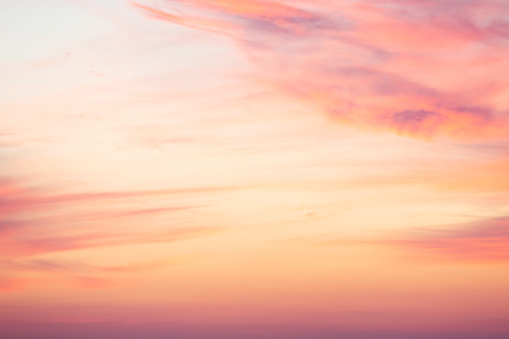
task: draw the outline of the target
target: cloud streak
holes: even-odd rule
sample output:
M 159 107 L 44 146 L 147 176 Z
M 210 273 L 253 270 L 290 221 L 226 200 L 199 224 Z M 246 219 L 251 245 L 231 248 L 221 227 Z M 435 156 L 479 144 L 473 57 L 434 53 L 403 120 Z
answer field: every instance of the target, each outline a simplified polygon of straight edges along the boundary
M 492 74 L 507 74 L 504 58 L 509 52 L 505 42 L 509 35 L 509 23 L 503 13 L 509 10 L 507 3 L 500 1 L 441 2 L 432 0 L 410 1 L 348 1 L 337 3 L 329 1 L 289 1 L 168 0 L 161 1 L 159 7 L 135 4 L 151 16 L 183 26 L 229 35 L 235 41 L 254 66 L 254 79 L 263 81 L 282 92 L 312 103 L 339 122 L 371 130 L 389 130 L 401 135 L 423 138 L 446 136 L 464 140 L 502 137 L 506 129 L 509 104 L 502 96 L 509 88 L 509 83 L 501 77 L 494 81 Z
M 14 179 L 1 179 L 0 184 L 0 256 L 14 257 L 98 247 L 148 243 L 160 243 L 205 236 L 218 231 L 218 227 L 183 224 L 168 218 L 168 214 L 183 213 L 198 206 L 181 206 L 146 208 L 142 209 L 126 205 L 132 198 L 145 198 L 148 205 L 151 201 L 149 197 L 161 197 L 167 195 L 197 194 L 220 191 L 225 188 L 197 188 L 153 191 L 68 194 L 58 194 L 39 188 L 31 188 Z M 104 207 L 104 200 L 114 203 L 122 202 L 124 206 Z M 149 227 L 148 222 L 158 224 L 170 221 L 170 225 L 162 227 Z M 150 221 L 146 219 L 151 216 L 164 217 L 161 221 Z M 144 229 L 132 224 L 139 222 L 143 217 Z M 114 220 L 115 226 L 109 221 Z
M 198 188 L 146 191 L 58 194 L 55 190 L 30 187 L 18 179 L 2 178 L 0 182 L 0 270 L 3 274 L 0 278 L 0 292 L 8 292 L 25 289 L 36 284 L 43 284 L 57 276 L 64 278 L 64 282 L 81 288 L 101 288 L 115 285 L 119 274 L 128 275 L 138 274 L 166 266 L 176 260 L 158 260 L 100 267 L 66 260 L 51 260 L 37 257 L 41 255 L 54 255 L 70 251 L 142 244 L 170 243 L 183 240 L 200 238 L 213 235 L 225 229 L 214 225 L 208 225 L 205 220 L 200 220 L 201 226 L 194 220 L 187 217 L 183 219 L 172 215 L 185 215 L 201 206 L 161 206 L 161 199 L 168 196 L 176 196 L 200 195 L 224 190 L 229 188 Z M 137 207 L 130 202 L 143 198 L 145 208 Z
M 505 216 L 484 219 L 474 222 L 445 226 L 410 228 L 391 235 L 368 236 L 361 238 L 350 238 L 316 239 L 311 242 L 312 245 L 325 246 L 354 247 L 362 247 L 375 249 L 389 248 L 404 252 L 413 264 L 423 261 L 427 263 L 468 264 L 480 264 L 509 263 L 509 217 Z
M 151 273 L 151 272 L 184 262 L 188 261 L 190 257 L 175 257 L 171 258 L 148 261 L 135 262 L 130 264 L 110 266 L 101 266 L 91 265 L 80 261 L 39 259 L 17 260 L 10 261 L 8 260 L 0 261 L 0 267 L 3 272 L 9 273 L 9 279 L 0 279 L 0 291 L 6 292 L 20 290 L 47 283 L 61 283 L 81 288 L 101 288 L 117 286 L 129 278 Z
M 7 239 L 0 242 L 2 246 L 1 254 L 9 256 L 27 256 L 45 253 L 51 253 L 91 248 L 139 244 L 162 243 L 166 243 L 210 235 L 215 233 L 221 229 L 214 227 L 190 227 L 180 228 L 176 227 L 165 232 L 130 232 L 118 233 L 109 231 L 104 233 L 82 231 L 77 234 L 66 235 L 64 234 L 51 234 L 47 236 L 31 235 L 18 236 Z
M 495 218 L 482 221 L 462 227 L 456 229 L 415 232 L 415 235 L 407 238 L 388 242 L 393 245 L 415 252 L 431 257 L 429 258 L 455 262 L 483 263 L 490 262 L 509 262 L 509 217 Z

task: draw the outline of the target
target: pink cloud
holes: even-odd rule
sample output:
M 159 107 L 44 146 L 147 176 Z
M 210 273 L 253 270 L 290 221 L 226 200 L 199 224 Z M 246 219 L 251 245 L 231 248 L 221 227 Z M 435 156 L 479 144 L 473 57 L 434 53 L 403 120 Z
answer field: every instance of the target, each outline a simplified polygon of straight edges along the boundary
M 503 217 L 483 220 L 473 223 L 458 225 L 445 229 L 422 228 L 401 232 L 398 236 L 377 238 L 353 239 L 343 239 L 325 240 L 314 242 L 320 246 L 387 246 L 401 250 L 411 258 L 413 262 L 421 260 L 434 263 L 453 263 L 476 264 L 505 263 L 509 262 L 509 217 Z
M 509 35 L 509 24 L 504 15 L 509 9 L 508 3 L 497 1 L 446 2 L 430 0 L 341 2 L 317 1 L 287 1 L 176 0 L 162 1 L 159 8 L 139 4 L 138 6 L 153 16 L 184 26 L 217 32 L 232 37 L 255 67 L 255 78 L 276 88 L 280 91 L 311 102 L 339 122 L 363 128 L 389 130 L 399 134 L 422 138 L 445 136 L 463 139 L 503 137 L 506 129 L 509 107 L 500 100 L 500 96 L 509 88 L 509 82 L 504 77 L 508 72 L 499 56 L 509 54 L 509 50 L 504 42 Z
M 32 259 L 24 260 L 10 260 L 0 261 L 0 269 L 9 274 L 9 279 L 4 278 L 0 279 L 0 291 L 8 292 L 26 289 L 47 284 L 62 284 L 82 288 L 103 288 L 114 287 L 124 283 L 129 279 L 160 269 L 177 264 L 182 260 L 179 258 L 171 258 L 151 261 L 139 262 L 135 262 L 130 264 L 113 266 L 96 266 L 88 264 L 84 262 L 63 260 Z
M 350 238 L 316 239 L 310 243 L 319 246 L 364 247 L 387 247 L 402 251 L 406 257 L 411 259 L 413 263 L 421 261 L 428 263 L 482 264 L 509 263 L 509 217 L 500 217 L 481 220 L 476 222 L 454 225 L 435 227 L 425 227 L 405 230 L 395 234 L 358 238 Z
M 0 254 L 10 257 L 20 257 L 38 254 L 59 252 L 98 247 L 102 247 L 117 246 L 135 244 L 162 243 L 171 242 L 205 236 L 214 234 L 220 230 L 220 228 L 212 227 L 177 227 L 164 232 L 128 232 L 118 233 L 113 231 L 99 232 L 89 232 L 82 230 L 76 234 L 67 235 L 63 234 L 38 235 L 31 232 L 25 232 L 4 240 L 0 242 L 2 247 Z
M 213 225 L 207 225 L 203 219 L 200 225 L 186 217 L 185 221 L 170 218 L 172 214 L 187 213 L 198 206 L 161 206 L 161 198 L 170 195 L 200 195 L 232 188 L 208 187 L 170 190 L 63 194 L 51 189 L 31 187 L 19 180 L 2 178 L 0 182 L 0 270 L 5 276 L 0 276 L 0 292 L 9 292 L 47 283 L 56 280 L 82 288 L 101 288 L 113 286 L 119 282 L 118 275 L 133 275 L 160 268 L 175 262 L 171 260 L 155 260 L 151 262 L 136 262 L 124 265 L 98 267 L 83 263 L 37 259 L 37 255 L 94 248 L 140 244 L 167 243 L 210 236 L 224 229 Z M 137 208 L 129 202 L 143 197 L 146 208 Z M 156 197 L 157 207 L 152 207 L 154 201 L 150 197 Z
M 204 236 L 217 232 L 220 228 L 212 226 L 179 223 L 163 227 L 149 227 L 152 221 L 145 219 L 150 216 L 167 216 L 173 213 L 183 213 L 198 206 L 174 206 L 147 208 L 142 209 L 133 207 L 128 204 L 132 198 L 146 198 L 146 204 L 150 206 L 150 196 L 161 197 L 166 195 L 201 194 L 208 192 L 215 192 L 228 188 L 197 188 L 153 191 L 58 194 L 49 189 L 28 187 L 18 180 L 8 179 L 0 179 L 0 256 L 10 258 L 52 252 L 57 252 L 94 247 L 116 246 L 130 244 L 168 242 Z M 112 204 L 108 207 L 104 205 L 104 200 L 114 203 L 121 202 L 125 205 Z M 145 227 L 135 227 L 142 217 Z M 165 222 L 172 221 L 166 217 Z M 122 224 L 129 226 L 122 228 Z
M 422 254 L 428 258 L 442 261 L 465 262 L 473 263 L 478 262 L 482 263 L 493 262 L 509 262 L 509 218 L 505 217 L 486 220 L 454 229 L 448 230 L 432 230 L 419 232 L 415 232 L 413 236 L 388 242 L 391 244 L 413 252 Z

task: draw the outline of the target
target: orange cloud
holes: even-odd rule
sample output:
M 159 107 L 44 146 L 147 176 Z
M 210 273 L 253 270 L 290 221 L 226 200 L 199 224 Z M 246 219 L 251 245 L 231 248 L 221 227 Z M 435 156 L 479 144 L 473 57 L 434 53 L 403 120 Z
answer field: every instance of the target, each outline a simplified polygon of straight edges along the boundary
M 38 285 L 60 283 L 82 288 L 105 288 L 115 286 L 125 281 L 125 279 L 173 265 L 186 260 L 178 257 L 174 258 L 142 262 L 136 262 L 125 265 L 100 267 L 88 264 L 84 262 L 60 260 L 34 259 L 18 261 L 0 261 L 0 267 L 2 271 L 9 274 L 9 279 L 4 278 L 0 279 L 0 291 L 7 292 L 26 289 Z
M 369 1 L 335 4 L 331 2 L 299 1 L 296 5 L 286 1 L 175 0 L 161 2 L 161 9 L 143 5 L 137 5 L 148 13 L 177 24 L 209 30 L 230 36 L 237 42 L 258 71 L 256 78 L 294 97 L 309 101 L 338 121 L 363 128 L 389 130 L 398 134 L 422 138 L 445 136 L 461 139 L 504 137 L 507 126 L 508 104 L 500 100 L 501 96 L 509 87 L 506 68 L 499 55 L 509 55 L 509 49 L 502 44 L 509 35 L 509 24 L 503 14 L 509 10 L 509 5 L 503 2 L 477 1 L 451 4 L 432 0 L 379 2 Z M 500 74 L 495 80 L 493 74 Z

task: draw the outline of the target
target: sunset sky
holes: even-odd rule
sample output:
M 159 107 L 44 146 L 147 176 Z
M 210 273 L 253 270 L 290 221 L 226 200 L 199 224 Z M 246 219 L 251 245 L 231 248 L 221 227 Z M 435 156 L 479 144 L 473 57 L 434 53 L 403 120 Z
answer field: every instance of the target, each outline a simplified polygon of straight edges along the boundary
M 509 339 L 509 1 L 505 0 L 13 0 L 0 0 L 0 297 L 0 338 L 5 339 L 414 339 Z

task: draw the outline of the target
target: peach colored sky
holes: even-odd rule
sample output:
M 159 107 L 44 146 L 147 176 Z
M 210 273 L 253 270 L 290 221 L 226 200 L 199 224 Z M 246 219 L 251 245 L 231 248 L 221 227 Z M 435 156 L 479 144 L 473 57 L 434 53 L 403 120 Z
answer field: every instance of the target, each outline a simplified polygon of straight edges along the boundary
M 141 338 L 346 338 L 506 338 L 509 334 L 509 79 L 509 3 L 501 0 L 444 1 L 434 0 L 296 0 L 292 1 L 224 0 L 45 0 L 0 0 L 0 223 L 0 338 Z

